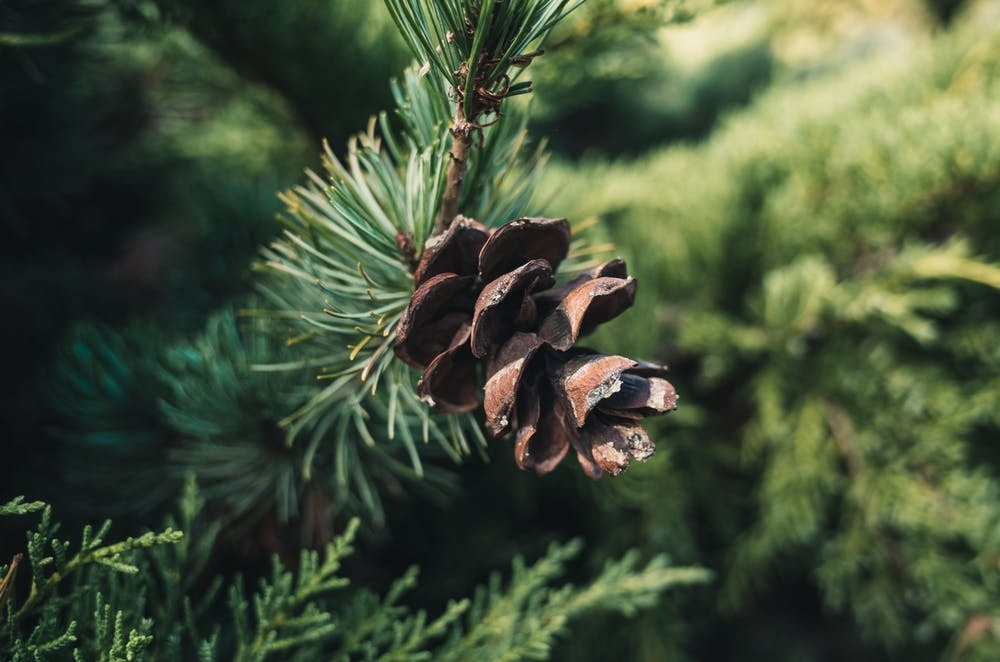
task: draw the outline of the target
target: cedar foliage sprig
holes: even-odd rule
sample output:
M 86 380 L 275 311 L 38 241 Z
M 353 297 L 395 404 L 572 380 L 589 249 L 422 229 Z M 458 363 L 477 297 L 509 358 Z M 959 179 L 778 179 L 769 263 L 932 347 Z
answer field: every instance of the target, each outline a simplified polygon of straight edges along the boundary
M 99 528 L 84 526 L 78 552 L 71 553 L 71 543 L 58 537 L 59 525 L 53 521 L 51 508 L 44 505 L 37 529 L 26 534 L 26 553 L 17 555 L 10 565 L 1 565 L 0 600 L 0 653 L 13 661 L 46 659 L 59 654 L 72 652 L 74 659 L 86 659 L 76 645 L 83 633 L 79 612 L 89 597 L 93 599 L 92 636 L 87 636 L 85 645 L 100 655 L 91 659 L 132 659 L 151 643 L 148 624 L 120 609 L 114 612 L 98 590 L 95 594 L 87 589 L 95 586 L 88 581 L 98 567 L 105 573 L 138 574 L 137 551 L 157 546 L 175 544 L 183 538 L 183 533 L 168 527 L 158 533 L 150 532 L 113 543 L 104 542 L 112 524 L 107 520 Z M 39 510 L 38 503 L 24 504 L 20 496 L 0 507 L 0 515 L 22 515 Z M 25 561 L 30 572 L 29 593 L 21 599 L 15 593 L 14 573 Z
M 323 651 L 334 659 L 449 660 L 547 659 L 558 636 L 566 632 L 569 622 L 587 613 L 617 611 L 627 615 L 656 603 L 663 592 L 673 587 L 707 582 L 711 574 L 700 568 L 671 568 L 662 556 L 641 567 L 634 552 L 608 564 L 600 575 L 584 586 L 554 585 L 583 547 L 580 541 L 551 546 L 545 556 L 531 566 L 515 557 L 510 578 L 506 582 L 495 572 L 486 586 L 479 587 L 472 599 L 451 600 L 436 619 L 398 603 L 404 595 L 417 586 L 417 571 L 413 567 L 396 580 L 383 598 L 364 589 L 345 600 L 332 599 L 348 583 L 337 575 L 341 559 L 352 551 L 351 544 L 357 525 L 356 521 L 320 555 L 316 552 L 305 552 L 296 573 L 288 572 L 276 560 L 270 579 L 262 582 L 252 602 L 252 615 L 239 580 L 231 587 L 230 599 L 238 642 L 237 660 L 263 660 L 271 653 L 278 653 L 285 659 L 307 659 Z
M 521 557 L 515 557 L 507 590 L 498 572 L 491 575 L 488 584 L 477 589 L 465 617 L 467 632 L 461 633 L 457 628 L 435 659 L 447 660 L 486 659 L 502 660 L 547 659 L 557 636 L 565 631 L 569 622 L 579 616 L 597 611 L 618 612 L 627 616 L 656 604 L 661 593 L 672 586 L 703 583 L 711 579 L 711 572 L 701 568 L 670 568 L 665 557 L 657 557 L 640 570 L 637 566 L 638 555 L 632 552 L 606 564 L 600 575 L 588 585 L 578 588 L 568 584 L 552 592 L 546 588 L 564 572 L 567 564 L 579 554 L 584 545 L 577 540 L 561 545 L 551 545 L 545 557 L 529 567 Z M 484 658 L 483 653 L 495 650 L 495 658 Z
M 410 568 L 382 595 L 354 587 L 340 574 L 343 559 L 351 554 L 359 522 L 355 520 L 321 552 L 304 550 L 294 572 L 274 557 L 271 574 L 249 596 L 242 577 L 204 576 L 219 530 L 218 522 L 204 517 L 205 502 L 190 479 L 180 499 L 178 519 L 169 518 L 167 529 L 103 546 L 100 539 L 109 525 L 85 530 L 80 553 L 62 561 L 67 544 L 54 538 L 58 529 L 45 506 L 38 529 L 27 536 L 33 586 L 26 600 L 10 597 L 0 632 L 0 656 L 19 662 L 38 659 L 113 660 L 173 659 L 300 660 L 318 659 L 453 660 L 544 659 L 572 620 L 586 613 L 617 611 L 626 614 L 651 606 L 669 588 L 708 581 L 708 572 L 697 568 L 671 568 L 661 556 L 642 567 L 633 553 L 608 564 L 596 578 L 579 587 L 557 582 L 584 546 L 578 541 L 553 546 L 532 566 L 517 557 L 508 581 L 497 573 L 469 599 L 451 600 L 437 617 L 407 607 L 402 599 L 417 586 L 417 569 Z M 223 587 L 228 597 L 228 617 L 217 608 Z M 25 509 L 17 499 L 2 507 L 4 513 Z M 184 536 L 172 526 L 180 525 L 197 534 Z M 76 576 L 74 583 L 61 581 L 70 572 Z M 36 570 L 53 566 L 55 573 Z M 0 565 L 0 576 L 9 569 Z
M 0 504 L 0 517 L 23 515 L 38 511 L 45 508 L 45 503 L 41 501 L 24 502 L 24 496 L 17 496 L 10 501 L 4 504 Z

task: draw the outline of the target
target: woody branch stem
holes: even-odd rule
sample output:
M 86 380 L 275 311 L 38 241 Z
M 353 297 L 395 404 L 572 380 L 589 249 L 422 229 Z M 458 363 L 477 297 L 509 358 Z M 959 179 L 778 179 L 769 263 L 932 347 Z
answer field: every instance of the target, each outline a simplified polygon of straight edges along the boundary
M 451 133 L 453 138 L 450 156 L 450 161 L 446 175 L 446 184 L 435 226 L 435 234 L 443 233 L 450 225 L 459 212 L 459 202 L 463 183 L 468 167 L 468 159 L 471 149 L 474 126 L 466 119 L 460 99 L 457 104 Z

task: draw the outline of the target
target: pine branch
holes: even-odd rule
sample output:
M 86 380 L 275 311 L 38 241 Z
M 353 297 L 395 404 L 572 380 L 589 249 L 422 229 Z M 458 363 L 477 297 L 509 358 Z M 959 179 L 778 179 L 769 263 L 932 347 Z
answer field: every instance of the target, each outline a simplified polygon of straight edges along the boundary
M 414 54 L 429 73 L 433 69 L 456 100 L 450 128 L 451 143 L 445 188 L 434 229 L 435 235 L 444 232 L 459 213 L 464 182 L 474 142 L 488 124 L 499 121 L 502 103 L 506 98 L 530 92 L 531 82 L 514 82 L 518 74 L 510 72 L 512 68 L 522 69 L 541 53 L 537 46 L 554 26 L 583 1 L 545 0 L 533 3 L 509 3 L 493 0 L 385 0 L 389 10 Z
M 416 441 L 435 441 L 439 450 L 456 461 L 471 450 L 470 436 L 481 446 L 486 443 L 477 423 L 468 415 L 449 415 L 434 421 L 416 394 L 415 372 L 397 360 L 392 350 L 399 321 L 413 291 L 412 271 L 429 238 L 447 226 L 458 212 L 471 213 L 488 226 L 519 217 L 531 193 L 532 175 L 542 161 L 541 150 L 524 157 L 524 118 L 513 109 L 501 117 L 501 103 L 508 97 L 528 93 L 531 83 L 512 81 L 540 52 L 532 49 L 571 8 L 569 2 L 481 3 L 464 0 L 388 0 L 389 11 L 425 66 L 420 72 L 412 67 L 392 89 L 404 131 L 392 130 L 384 114 L 350 142 L 343 163 L 326 145 L 324 158 L 327 180 L 309 172 L 309 183 L 283 195 L 289 214 L 285 236 L 265 250 L 259 268 L 270 275 L 259 288 L 274 310 L 253 312 L 279 321 L 301 359 L 257 366 L 261 371 L 314 368 L 323 384 L 307 401 L 279 422 L 291 440 L 308 439 L 307 457 L 315 455 L 326 434 L 331 433 L 339 467 L 354 446 L 343 438 L 351 430 L 372 450 L 392 441 L 401 441 L 416 477 L 425 473 Z M 364 500 L 373 504 L 378 496 L 368 490 Z M 432 44 L 449 44 L 441 53 Z
M 449 129 L 445 89 L 437 78 L 421 77 L 413 67 L 393 87 L 404 132 L 392 130 L 384 115 L 351 143 L 344 163 L 327 147 L 324 158 L 329 184 L 311 173 L 309 184 L 284 194 L 290 217 L 285 238 L 264 251 L 260 268 L 274 275 L 258 285 L 263 295 L 276 309 L 249 312 L 293 324 L 296 330 L 288 341 L 302 358 L 297 361 L 256 366 L 264 371 L 327 367 L 318 377 L 326 383 L 305 403 L 282 421 L 292 439 L 307 438 L 311 456 L 319 447 L 324 433 L 352 430 L 373 450 L 387 441 L 401 440 L 417 476 L 425 472 L 415 442 L 436 440 L 439 449 L 455 461 L 485 441 L 477 423 L 466 415 L 451 415 L 435 422 L 415 394 L 416 375 L 391 352 L 396 326 L 413 290 L 410 270 L 434 228 L 448 168 L 444 137 Z M 468 189 L 463 193 L 461 205 L 480 214 L 485 223 L 514 218 L 530 196 L 532 178 L 507 175 L 522 165 L 535 170 L 542 159 L 539 152 L 524 158 L 523 119 L 513 113 L 511 118 L 486 130 L 483 149 L 468 158 Z M 352 446 L 337 439 L 338 457 Z

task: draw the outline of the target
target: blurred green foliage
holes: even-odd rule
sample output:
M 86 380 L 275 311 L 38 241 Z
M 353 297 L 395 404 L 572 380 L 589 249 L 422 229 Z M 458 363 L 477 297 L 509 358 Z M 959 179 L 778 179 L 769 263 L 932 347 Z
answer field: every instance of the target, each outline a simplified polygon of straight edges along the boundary
M 247 288 L 248 265 L 258 246 L 275 233 L 274 215 L 281 206 L 274 193 L 295 181 L 303 166 L 314 162 L 318 137 L 325 136 L 338 146 L 373 113 L 390 102 L 388 75 L 398 72 L 407 59 L 387 17 L 370 2 L 279 3 L 119 2 L 112 0 L 51 0 L 44 2 L 4 2 L 0 10 L 0 134 L 4 147 L 0 165 L 0 224 L 8 240 L 1 249 L 0 295 L 8 320 L 2 333 L 4 360 L 13 374 L 31 375 L 70 320 L 90 314 L 113 322 L 137 314 L 159 316 L 161 325 L 180 331 L 197 328 L 210 310 Z M 14 410 L 37 411 L 31 392 L 4 385 L 2 401 Z M 29 444 L 35 425 L 29 416 L 14 441 Z M 357 57 L 357 52 L 378 53 L 378 57 Z M 329 80 L 317 80 L 317 71 L 331 75 Z
M 539 61 L 537 70 L 532 72 L 538 89 L 534 120 L 535 130 L 548 138 L 555 151 L 575 156 L 592 151 L 606 156 L 637 155 L 653 146 L 671 141 L 699 139 L 708 134 L 725 111 L 741 106 L 772 79 L 775 65 L 766 34 L 752 34 L 748 40 L 738 28 L 739 37 L 717 47 L 719 51 L 696 66 L 689 66 L 667 48 L 670 38 L 663 34 L 668 27 L 687 24 L 694 16 L 724 2 L 717 0 L 679 2 L 672 0 L 599 0 L 586 2 L 569 21 L 558 27 L 549 44 L 550 53 Z M 615 131 L 600 130 L 614 125 Z
M 652 549 L 666 544 L 714 566 L 724 578 L 718 595 L 724 619 L 751 619 L 785 598 L 775 587 L 803 581 L 816 586 L 826 608 L 852 614 L 859 632 L 899 653 L 909 644 L 964 659 L 993 659 L 999 652 L 998 498 L 996 441 L 1000 408 L 995 346 L 1000 260 L 995 221 L 1000 210 L 1000 46 L 996 29 L 967 23 L 938 38 L 926 51 L 884 57 L 832 77 L 779 87 L 727 121 L 704 145 L 663 149 L 633 163 L 577 165 L 552 175 L 562 191 L 552 206 L 605 216 L 641 285 L 634 325 L 621 324 L 602 339 L 632 352 L 639 346 L 674 365 L 683 405 L 660 444 L 673 446 L 666 461 L 644 469 L 620 490 L 641 515 L 621 536 L 643 536 Z M 783 625 L 774 617 L 750 637 L 761 645 Z M 823 659 L 822 651 L 809 645 L 807 658 Z

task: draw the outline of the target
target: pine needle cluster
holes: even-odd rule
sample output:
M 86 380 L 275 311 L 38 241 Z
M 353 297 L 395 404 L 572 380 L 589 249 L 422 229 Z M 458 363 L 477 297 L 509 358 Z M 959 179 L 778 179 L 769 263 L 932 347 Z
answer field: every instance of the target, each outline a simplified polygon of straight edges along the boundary
M 419 60 L 392 87 L 396 105 L 394 119 L 384 112 L 349 142 L 347 156 L 341 159 L 326 145 L 323 160 L 326 178 L 310 172 L 308 183 L 284 193 L 286 233 L 261 253 L 259 289 L 269 307 L 251 313 L 275 320 L 278 333 L 300 359 L 256 367 L 270 372 L 302 367 L 313 369 L 321 386 L 311 398 L 282 421 L 291 443 L 307 438 L 311 448 L 327 438 L 338 448 L 350 448 L 359 440 L 372 449 L 402 444 L 418 477 L 425 472 L 419 448 L 432 442 L 454 462 L 487 444 L 480 425 L 469 413 L 433 416 L 417 394 L 417 372 L 397 360 L 392 350 L 397 326 L 414 290 L 412 272 L 428 239 L 439 230 L 444 208 L 460 209 L 490 228 L 526 214 L 538 171 L 544 160 L 543 150 L 527 148 L 524 112 L 503 100 L 528 92 L 531 84 L 512 82 L 540 51 L 531 50 L 572 7 L 568 2 L 495 3 L 461 2 L 390 2 L 387 7 Z M 565 266 L 568 271 L 589 264 L 597 250 L 578 239 Z M 351 472 L 363 480 L 364 465 L 352 465 Z M 464 170 L 457 180 L 453 170 L 460 160 Z M 337 467 L 347 467 L 340 455 Z M 459 190 L 448 190 L 458 180 Z
M 314 396 L 317 390 L 314 373 L 306 369 L 260 370 L 293 358 L 269 333 L 267 324 L 227 308 L 208 319 L 203 332 L 190 339 L 175 339 L 140 322 L 121 331 L 86 322 L 75 327 L 48 380 L 51 402 L 59 419 L 55 432 L 62 439 L 61 462 L 72 485 L 88 496 L 85 507 L 111 512 L 153 512 L 170 502 L 187 475 L 195 475 L 215 514 L 240 530 L 253 529 L 269 522 L 281 526 L 293 525 L 302 543 L 324 536 L 335 513 L 366 513 L 376 525 L 383 514 L 380 490 L 406 483 L 429 494 L 448 487 L 451 477 L 434 466 L 418 478 L 401 449 L 372 448 L 345 435 L 339 445 L 329 445 L 320 433 L 298 444 L 290 444 L 281 424 L 286 416 Z

